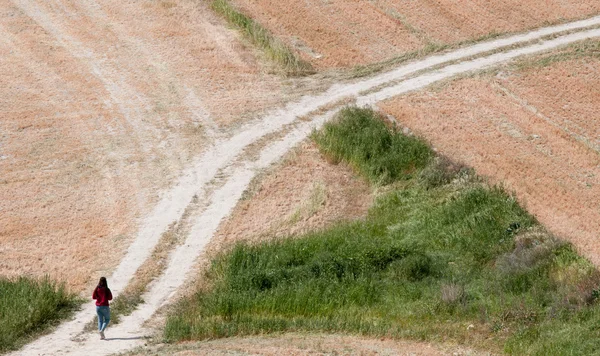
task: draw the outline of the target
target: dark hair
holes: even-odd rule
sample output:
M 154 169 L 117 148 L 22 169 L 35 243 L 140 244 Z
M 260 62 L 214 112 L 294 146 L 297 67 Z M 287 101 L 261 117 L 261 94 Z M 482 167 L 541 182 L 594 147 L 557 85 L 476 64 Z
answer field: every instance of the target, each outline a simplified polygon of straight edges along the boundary
M 105 277 L 101 277 L 98 284 L 98 287 L 108 287 L 106 278 Z

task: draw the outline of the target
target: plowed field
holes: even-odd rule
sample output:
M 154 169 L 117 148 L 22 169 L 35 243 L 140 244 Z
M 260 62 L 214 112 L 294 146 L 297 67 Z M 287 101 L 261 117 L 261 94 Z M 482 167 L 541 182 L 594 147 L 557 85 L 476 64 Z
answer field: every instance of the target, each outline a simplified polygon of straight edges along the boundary
M 600 59 L 598 55 L 599 42 L 588 43 L 573 50 L 568 50 L 517 66 L 506 67 L 494 74 L 462 79 L 437 88 L 393 99 L 380 105 L 383 109 L 396 117 L 402 123 L 431 141 L 440 151 L 475 168 L 479 173 L 515 192 L 518 197 L 541 222 L 560 237 L 573 241 L 586 256 L 600 265 L 600 249 L 597 242 L 600 237 L 600 121 L 598 114 L 600 110 Z M 581 51 L 589 54 L 580 57 Z
M 268 0 L 232 0 L 242 11 L 262 24 L 297 50 L 317 68 L 343 67 L 366 64 L 381 61 L 408 51 L 418 50 L 430 45 L 452 44 L 479 38 L 495 33 L 516 32 L 558 21 L 589 16 L 600 12 L 600 2 L 593 0 L 559 0 L 537 1 L 505 0 L 500 1 L 478 0 L 459 1 L 451 0 L 417 0 L 413 1 L 385 0 L 360 1 L 356 0 L 292 0 L 288 1 Z

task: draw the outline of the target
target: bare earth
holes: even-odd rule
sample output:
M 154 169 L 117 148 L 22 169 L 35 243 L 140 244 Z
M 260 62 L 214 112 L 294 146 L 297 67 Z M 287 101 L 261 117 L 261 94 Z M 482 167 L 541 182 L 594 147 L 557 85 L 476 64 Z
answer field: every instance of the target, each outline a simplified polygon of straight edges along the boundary
M 600 265 L 600 248 L 598 244 L 600 225 L 600 121 L 598 114 L 600 110 L 600 59 L 588 57 L 559 62 L 542 68 L 534 67 L 519 70 L 514 67 L 507 67 L 494 75 L 486 75 L 458 80 L 437 88 L 390 100 L 380 105 L 382 109 L 396 117 L 399 121 L 427 139 L 440 151 L 475 168 L 479 174 L 489 177 L 492 182 L 502 184 L 510 191 L 514 191 L 527 210 L 536 216 L 542 224 L 562 238 L 572 241 L 584 255 L 591 259 L 596 265 Z
M 242 11 L 262 24 L 293 47 L 317 68 L 344 67 L 367 64 L 380 61 L 433 44 L 453 44 L 478 38 L 494 33 L 516 32 L 543 25 L 547 23 L 590 16 L 600 12 L 600 3 L 595 0 L 559 0 L 537 1 L 507 0 L 500 1 L 478 0 L 463 1 L 447 0 L 375 0 L 371 1 L 345 0 L 292 0 L 288 1 L 272 0 L 232 0 Z
M 271 169 L 270 173 L 254 185 L 249 192 L 252 196 L 241 201 L 227 220 L 224 221 L 209 246 L 215 246 L 215 251 L 223 250 L 221 244 L 243 241 L 256 242 L 277 237 L 299 234 L 323 228 L 337 221 L 358 219 L 364 217 L 373 200 L 370 187 L 367 182 L 356 176 L 349 167 L 343 164 L 335 165 L 327 162 L 321 155 L 313 142 L 309 140 L 288 154 L 281 164 Z
M 226 129 L 240 117 L 249 117 L 289 97 L 281 79 L 266 73 L 250 48 L 244 46 L 237 33 L 227 29 L 200 1 L 33 1 L 0 1 L 0 158 L 0 275 L 49 275 L 78 291 L 114 269 L 138 228 L 138 218 L 146 214 L 155 202 L 158 190 L 169 186 L 219 129 Z
M 212 340 L 199 343 L 185 343 L 175 346 L 161 346 L 144 349 L 143 352 L 132 352 L 126 355 L 162 355 L 167 354 L 179 356 L 212 355 L 256 355 L 267 356 L 290 355 L 294 356 L 313 355 L 361 355 L 365 356 L 386 355 L 419 356 L 452 355 L 458 356 L 469 355 L 490 355 L 486 353 L 480 353 L 455 346 L 435 345 L 429 343 L 404 341 L 384 339 L 373 339 L 346 335 L 282 334 L 284 335 L 261 336 Z

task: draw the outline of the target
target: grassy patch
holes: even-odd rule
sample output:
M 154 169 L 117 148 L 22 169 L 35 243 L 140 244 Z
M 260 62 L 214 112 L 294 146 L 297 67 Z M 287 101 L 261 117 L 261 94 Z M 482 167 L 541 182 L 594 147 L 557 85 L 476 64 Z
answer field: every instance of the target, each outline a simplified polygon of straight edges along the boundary
M 400 173 L 393 176 L 385 170 L 361 169 L 364 156 L 378 162 L 378 154 L 395 155 L 394 151 L 374 149 L 370 141 L 378 142 L 388 135 L 368 125 L 351 126 L 367 117 L 377 125 L 381 123 L 370 110 L 347 109 L 339 119 L 314 137 L 334 137 L 334 146 L 347 147 L 334 152 L 351 152 L 337 157 L 346 160 L 377 183 L 384 177 L 391 183 L 387 193 L 380 196 L 364 220 L 347 223 L 292 239 L 281 239 L 254 245 L 240 244 L 214 261 L 208 275 L 212 285 L 180 302 L 167 319 L 165 338 L 169 341 L 218 338 L 239 335 L 294 331 L 345 332 L 367 335 L 435 341 L 449 341 L 512 354 L 591 354 L 599 352 L 600 309 L 596 302 L 599 295 L 600 274 L 590 263 L 576 254 L 570 246 L 547 233 L 513 198 L 498 187 L 490 187 L 472 177 L 472 172 L 439 159 L 429 160 L 431 153 L 410 155 L 419 161 L 408 164 L 410 174 Z M 317 139 L 326 151 L 329 141 Z M 444 171 L 440 173 L 424 173 L 427 169 Z M 323 134 L 328 131 L 342 134 Z
M 71 314 L 82 301 L 67 292 L 63 285 L 58 285 L 47 278 L 39 280 L 35 280 L 23 277 L 16 279 L 0 278 L 0 353 L 16 349 L 24 344 L 33 336 L 43 331 L 50 326 Z
M 326 124 L 322 130 L 313 134 L 313 138 L 319 146 L 322 153 L 326 154 L 333 162 L 347 161 L 356 169 L 375 183 L 385 184 L 400 179 L 410 178 L 412 174 L 426 165 L 432 156 L 432 151 L 423 141 L 415 137 L 402 135 L 394 129 L 390 130 L 379 115 L 372 110 L 349 107 L 342 110 L 336 120 Z
M 283 68 L 288 75 L 297 76 L 311 74 L 315 72 L 311 64 L 301 59 L 286 45 L 281 41 L 275 37 L 265 28 L 250 18 L 233 7 L 228 0 L 213 0 L 210 7 L 216 12 L 224 17 L 227 21 L 238 29 L 255 45 L 265 52 L 267 57 Z

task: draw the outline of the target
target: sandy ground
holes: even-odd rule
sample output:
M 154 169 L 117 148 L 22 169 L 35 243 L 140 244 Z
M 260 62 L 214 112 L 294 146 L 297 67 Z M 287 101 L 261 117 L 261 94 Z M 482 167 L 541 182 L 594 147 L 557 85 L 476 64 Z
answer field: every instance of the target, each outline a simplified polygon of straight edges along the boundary
M 461 73 L 487 68 L 522 55 L 550 49 L 589 37 L 600 37 L 600 30 L 583 31 L 498 54 L 451 65 L 432 71 L 434 66 L 478 54 L 567 29 L 580 29 L 586 26 L 600 23 L 600 18 L 542 30 L 518 36 L 488 42 L 409 64 L 369 79 L 346 85 L 336 85 L 321 95 L 304 97 L 266 115 L 257 121 L 241 127 L 231 136 L 216 138 L 184 171 L 172 188 L 164 193 L 151 213 L 143 219 L 142 228 L 110 279 L 117 292 L 126 285 L 135 271 L 149 254 L 161 234 L 173 220 L 189 219 L 190 231 L 184 243 L 175 247 L 163 274 L 152 283 L 142 305 L 118 325 L 111 327 L 110 342 L 102 342 L 93 334 L 80 335 L 82 327 L 92 318 L 91 308 L 79 312 L 73 320 L 62 324 L 56 331 L 26 346 L 19 354 L 31 355 L 50 354 L 75 354 L 79 355 L 106 354 L 127 350 L 143 343 L 142 337 L 150 333 L 142 326 L 160 308 L 171 302 L 171 298 L 185 285 L 194 264 L 218 229 L 220 222 L 230 215 L 254 176 L 282 158 L 286 152 L 300 143 L 317 127 L 332 116 L 336 109 L 331 107 L 322 115 L 306 115 L 349 96 L 356 98 L 359 103 L 373 104 L 381 100 L 418 89 Z M 205 204 L 193 214 L 182 217 L 183 213 L 195 196 Z M 255 154 L 244 154 L 244 150 L 264 138 L 262 146 L 254 149 Z M 365 95 L 364 91 L 386 83 L 390 85 Z M 418 71 L 430 69 L 431 71 L 406 79 Z M 281 132 L 267 140 L 270 134 Z
M 538 1 L 506 0 L 500 1 L 478 0 L 459 1 L 451 0 L 373 0 L 369 1 L 347 0 L 292 0 L 288 1 L 270 0 L 231 0 L 244 12 L 283 39 L 317 68 L 346 67 L 377 62 L 431 45 L 452 44 L 479 38 L 490 34 L 522 31 L 552 22 L 591 16 L 600 12 L 600 3 L 594 0 L 556 0 Z
M 439 88 L 389 100 L 379 106 L 397 118 L 400 122 L 427 139 L 440 151 L 475 168 L 478 173 L 488 177 L 492 182 L 503 184 L 508 191 L 514 191 L 524 206 L 555 234 L 574 243 L 584 255 L 591 259 L 596 265 L 600 265 L 600 203 L 600 120 L 597 115 L 600 110 L 600 59 L 587 57 L 555 63 L 545 67 L 530 66 L 523 69 L 508 66 L 496 74 L 458 80 Z
M 198 343 L 186 343 L 175 346 L 161 346 L 145 349 L 140 352 L 132 352 L 127 355 L 157 355 L 168 354 L 180 356 L 211 355 L 257 355 L 266 356 L 289 355 L 297 356 L 308 355 L 361 355 L 365 356 L 386 355 L 418 356 L 451 355 L 457 356 L 468 355 L 489 355 L 485 353 L 480 353 L 454 346 L 437 345 L 428 343 L 420 342 L 401 341 L 385 339 L 372 339 L 361 337 L 339 335 L 285 334 L 280 335 L 234 338 L 215 340 Z
M 267 73 L 251 48 L 246 48 L 237 33 L 227 29 L 200 1 L 36 1 L 0 1 L 0 175 L 0 275 L 49 275 L 77 290 L 91 286 L 100 275 L 109 273 L 120 261 L 126 248 L 139 228 L 138 218 L 145 216 L 156 202 L 160 189 L 168 187 L 215 136 L 242 118 L 249 118 L 287 98 L 290 91 L 282 79 Z

